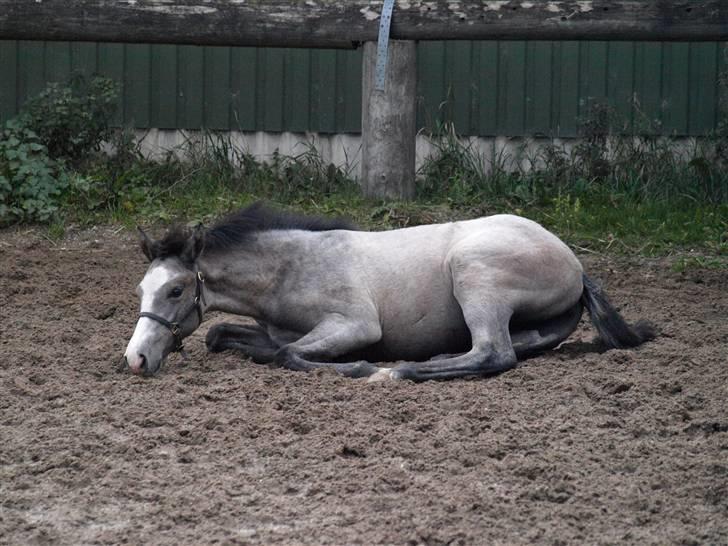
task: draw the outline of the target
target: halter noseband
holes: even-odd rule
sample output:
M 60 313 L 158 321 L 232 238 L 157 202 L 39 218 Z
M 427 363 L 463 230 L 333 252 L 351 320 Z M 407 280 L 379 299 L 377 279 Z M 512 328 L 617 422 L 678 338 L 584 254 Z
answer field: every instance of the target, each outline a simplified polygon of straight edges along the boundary
M 197 271 L 195 276 L 196 280 L 196 284 L 195 295 L 192 306 L 177 322 L 172 322 L 156 314 L 148 312 L 140 312 L 139 317 L 144 317 L 155 321 L 166 327 L 174 335 L 175 345 L 174 352 L 180 352 L 183 348 L 180 325 L 184 323 L 191 314 L 196 310 L 200 325 L 203 319 L 203 315 L 201 303 L 203 300 L 202 288 L 205 281 L 201 271 Z

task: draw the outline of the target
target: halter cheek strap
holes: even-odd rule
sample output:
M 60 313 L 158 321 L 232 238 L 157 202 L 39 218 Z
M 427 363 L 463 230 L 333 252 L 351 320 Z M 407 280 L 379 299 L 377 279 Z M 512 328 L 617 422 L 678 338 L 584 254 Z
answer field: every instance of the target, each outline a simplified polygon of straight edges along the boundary
M 179 320 L 174 322 L 170 321 L 165 318 L 153 313 L 147 312 L 140 312 L 139 317 L 148 318 L 155 321 L 164 326 L 172 333 L 175 341 L 175 345 L 174 352 L 178 352 L 182 351 L 183 347 L 181 332 L 181 326 L 195 310 L 198 316 L 198 324 L 202 324 L 203 316 L 202 306 L 203 296 L 202 288 L 204 283 L 204 278 L 201 272 L 197 270 L 196 277 L 196 287 L 195 296 L 193 300 L 193 304 L 187 312 Z

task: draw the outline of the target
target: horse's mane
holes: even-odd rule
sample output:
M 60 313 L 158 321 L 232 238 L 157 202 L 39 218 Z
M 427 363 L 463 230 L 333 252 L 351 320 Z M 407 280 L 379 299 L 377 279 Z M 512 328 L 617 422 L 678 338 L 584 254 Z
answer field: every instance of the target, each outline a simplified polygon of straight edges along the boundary
M 239 247 L 249 240 L 253 234 L 264 231 L 281 230 L 303 230 L 307 231 L 352 230 L 357 229 L 353 224 L 344 219 L 304 215 L 275 210 L 258 202 L 224 217 L 203 232 L 204 242 L 203 248 L 208 252 L 224 251 Z M 154 256 L 160 258 L 178 256 L 182 254 L 192 232 L 188 227 L 173 227 L 162 239 L 154 242 Z
M 214 224 L 205 234 L 204 247 L 206 251 L 226 250 L 237 246 L 248 240 L 251 234 L 262 231 L 283 230 L 325 231 L 341 229 L 348 230 L 356 229 L 351 223 L 343 219 L 304 215 L 280 211 L 268 207 L 258 202 L 231 214 Z

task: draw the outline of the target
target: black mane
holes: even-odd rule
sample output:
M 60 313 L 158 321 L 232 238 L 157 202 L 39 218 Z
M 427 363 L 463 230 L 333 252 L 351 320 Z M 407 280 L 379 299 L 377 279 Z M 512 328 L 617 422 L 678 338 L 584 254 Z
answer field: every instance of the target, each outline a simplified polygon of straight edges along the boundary
M 353 224 L 344 219 L 310 216 L 280 211 L 267 207 L 263 203 L 257 202 L 223 218 L 204 231 L 204 249 L 209 252 L 222 251 L 237 247 L 249 239 L 252 234 L 263 231 L 296 229 L 308 231 L 351 230 L 357 229 Z M 162 239 L 154 243 L 154 255 L 158 258 L 181 256 L 192 233 L 189 228 L 175 226 Z

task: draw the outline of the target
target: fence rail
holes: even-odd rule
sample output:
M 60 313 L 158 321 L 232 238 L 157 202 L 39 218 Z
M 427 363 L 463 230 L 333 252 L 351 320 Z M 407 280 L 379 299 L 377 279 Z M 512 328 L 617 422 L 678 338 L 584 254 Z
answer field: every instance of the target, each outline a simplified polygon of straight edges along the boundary
M 296 47 L 330 47 L 345 48 L 377 39 L 381 0 L 253 0 L 244 2 L 224 0 L 145 0 L 141 2 L 121 0 L 0 0 L 0 38 L 24 39 L 113 41 L 117 42 Z M 615 0 L 586 0 L 532 1 L 510 0 L 483 1 L 479 0 L 401 0 L 396 2 L 390 38 L 397 40 L 507 39 L 628 40 L 712 41 L 728 39 L 728 6 L 724 0 L 679 1 Z

